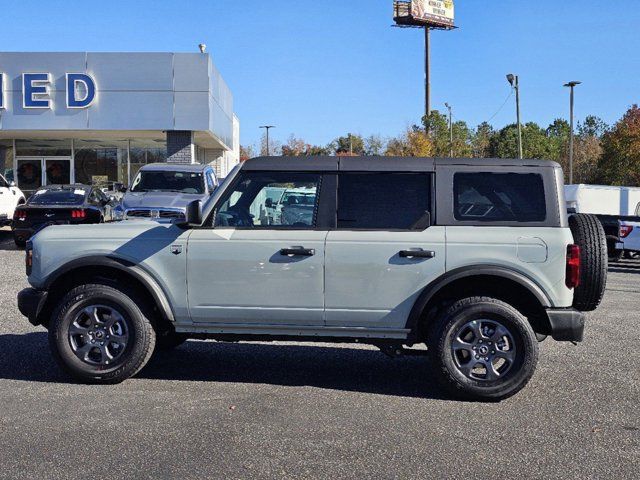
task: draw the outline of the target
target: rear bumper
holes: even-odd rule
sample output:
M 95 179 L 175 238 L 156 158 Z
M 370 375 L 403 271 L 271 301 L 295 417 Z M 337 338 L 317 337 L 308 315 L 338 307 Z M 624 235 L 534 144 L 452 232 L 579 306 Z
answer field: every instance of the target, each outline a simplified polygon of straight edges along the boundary
M 547 313 L 551 329 L 551 335 L 554 340 L 561 341 L 567 341 L 578 342 L 582 341 L 584 332 L 585 322 L 586 315 L 582 312 L 570 308 L 568 309 L 548 309 Z
M 14 238 L 19 239 L 17 240 L 27 241 L 34 233 L 34 229 L 30 228 L 14 228 L 13 231 Z
M 42 323 L 39 318 L 41 312 L 46 300 L 48 292 L 34 289 L 35 288 L 27 288 L 20 291 L 17 298 L 18 308 L 22 315 L 28 318 L 29 322 L 35 326 L 36 326 Z

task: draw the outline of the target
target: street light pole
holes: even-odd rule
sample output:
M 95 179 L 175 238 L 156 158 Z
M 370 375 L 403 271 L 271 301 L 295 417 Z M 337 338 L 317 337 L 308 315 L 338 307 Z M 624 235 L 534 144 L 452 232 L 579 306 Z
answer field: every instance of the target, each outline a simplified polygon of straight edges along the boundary
M 569 153 L 569 184 L 573 184 L 573 165 L 574 143 L 574 87 L 582 83 L 579 81 L 572 81 L 563 85 L 570 88 L 570 130 Z
M 519 84 L 519 79 L 517 75 L 507 74 L 507 79 L 511 85 L 515 89 L 516 95 L 517 126 L 518 136 L 518 151 L 519 159 L 523 159 L 522 134 L 521 124 L 520 109 Z
M 276 127 L 272 125 L 265 125 L 263 126 L 258 127 L 260 128 L 264 128 L 266 131 L 266 156 L 270 156 L 269 134 L 269 129 L 274 128 Z
M 452 119 L 452 108 L 449 104 L 445 102 L 445 105 L 448 110 L 449 116 L 449 130 L 450 154 L 450 158 L 453 158 L 453 140 Z

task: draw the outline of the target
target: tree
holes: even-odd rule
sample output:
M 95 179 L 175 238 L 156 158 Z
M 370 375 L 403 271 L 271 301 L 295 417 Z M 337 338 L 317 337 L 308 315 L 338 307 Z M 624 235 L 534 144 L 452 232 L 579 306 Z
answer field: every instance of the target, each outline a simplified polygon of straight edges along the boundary
M 495 134 L 493 127 L 487 122 L 482 122 L 476 129 L 472 139 L 472 156 L 476 158 L 491 158 L 491 151 L 490 147 L 491 139 Z
M 552 149 L 550 147 L 549 138 L 546 131 L 534 122 L 529 122 L 522 126 L 523 154 L 524 158 L 546 159 L 550 158 Z M 518 158 L 518 148 L 517 143 L 518 141 L 517 124 L 510 124 L 500 130 L 490 138 L 490 152 L 492 157 L 507 158 Z
M 423 117 L 423 124 L 434 147 L 434 151 L 433 155 L 437 157 L 446 157 L 450 156 L 451 144 L 448 117 L 437 110 L 432 110 L 430 114 Z M 452 125 L 453 143 L 453 154 L 457 157 L 468 157 L 472 156 L 472 131 L 464 121 L 457 121 Z
M 574 140 L 574 183 L 592 183 L 596 181 L 598 174 L 598 162 L 603 152 L 602 145 L 602 136 L 607 132 L 609 128 L 603 120 L 595 116 L 587 116 L 582 123 L 578 123 Z
M 640 108 L 634 103 L 611 130 L 605 133 L 602 138 L 602 154 L 599 161 L 597 179 L 603 183 L 630 186 L 640 186 Z
M 240 149 L 240 162 L 243 162 L 247 160 L 256 156 L 255 153 L 255 149 L 253 145 L 242 146 L 241 144 Z
M 390 139 L 387 144 L 385 155 L 390 156 L 399 156 L 404 157 L 408 156 L 415 157 L 428 157 L 433 155 L 433 145 L 429 137 L 424 130 L 416 126 L 414 126 L 407 129 L 404 133 L 397 137 Z
M 282 146 L 281 150 L 283 156 L 309 156 L 328 155 L 328 151 L 326 147 L 316 146 L 308 144 L 302 139 L 295 137 L 295 135 L 291 134 L 286 144 Z
M 371 135 L 364 140 L 364 148 L 365 154 L 369 156 L 376 155 L 376 156 L 383 155 L 385 151 L 387 142 L 384 138 L 379 135 Z
M 269 145 L 268 154 L 272 156 L 276 156 L 281 154 L 281 143 L 277 141 L 270 137 L 269 140 Z M 265 131 L 262 135 L 260 143 L 260 156 L 267 156 L 267 136 Z
M 342 136 L 335 139 L 328 145 L 328 149 L 337 155 L 342 154 L 364 155 L 365 152 L 364 141 L 361 135 L 348 134 L 347 136 Z

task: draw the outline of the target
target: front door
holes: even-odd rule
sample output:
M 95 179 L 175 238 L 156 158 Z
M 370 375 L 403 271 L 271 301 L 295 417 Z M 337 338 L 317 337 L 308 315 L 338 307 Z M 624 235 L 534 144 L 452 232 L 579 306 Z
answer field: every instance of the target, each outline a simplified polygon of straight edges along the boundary
M 17 173 L 18 187 L 25 192 L 31 193 L 43 186 L 55 184 L 71 184 L 71 162 L 69 158 L 44 157 L 23 157 L 17 159 Z
M 321 174 L 288 172 L 241 172 L 218 202 L 210 227 L 194 229 L 189 238 L 187 272 L 189 309 L 193 322 L 201 324 L 323 325 L 324 304 L 324 244 L 328 232 L 317 223 Z M 279 216 L 273 215 L 273 190 L 289 194 L 290 198 Z
M 411 309 L 423 288 L 445 272 L 445 227 L 431 226 L 431 173 L 347 173 L 338 174 L 338 208 L 337 229 L 327 235 L 325 268 L 326 284 L 326 325 L 331 326 L 402 330 L 405 326 Z

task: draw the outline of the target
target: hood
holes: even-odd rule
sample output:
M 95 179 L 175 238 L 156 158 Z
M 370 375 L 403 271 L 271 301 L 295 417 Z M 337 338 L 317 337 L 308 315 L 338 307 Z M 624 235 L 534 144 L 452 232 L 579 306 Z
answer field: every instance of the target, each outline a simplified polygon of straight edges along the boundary
M 125 210 L 133 208 L 180 208 L 184 209 L 191 201 L 196 200 L 203 199 L 207 196 L 203 194 L 190 194 L 171 192 L 127 192 L 122 199 L 122 206 Z

